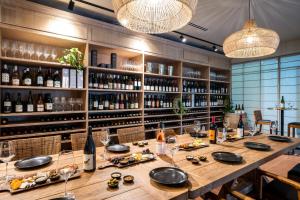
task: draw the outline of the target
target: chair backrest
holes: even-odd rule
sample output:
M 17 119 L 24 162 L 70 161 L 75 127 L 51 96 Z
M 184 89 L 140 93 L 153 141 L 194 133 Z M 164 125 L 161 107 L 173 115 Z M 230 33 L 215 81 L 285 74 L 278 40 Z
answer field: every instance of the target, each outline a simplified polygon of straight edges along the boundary
M 173 136 L 177 135 L 174 129 L 165 129 L 165 137 Z
M 120 144 L 123 143 L 127 143 L 137 141 L 145 140 L 145 137 L 144 126 L 139 126 L 135 127 L 126 128 L 118 129 L 117 131 L 118 139 Z
M 76 151 L 79 150 L 83 150 L 86 142 L 87 136 L 87 134 L 85 133 L 74 133 L 76 134 L 71 134 L 71 140 L 72 150 Z M 94 142 L 96 147 L 100 147 L 103 146 L 102 141 L 101 143 L 101 138 L 108 132 L 106 131 L 96 131 L 92 133 Z
M 16 154 L 14 158 L 16 160 L 34 156 L 46 155 L 50 155 L 59 153 L 61 149 L 61 137 L 59 134 L 58 136 L 54 136 L 40 137 L 36 138 L 24 139 L 12 140 L 13 145 L 15 146 Z
M 191 126 L 187 127 L 185 127 L 184 130 L 184 134 L 191 134 L 189 133 L 193 131 L 193 127 Z
M 255 122 L 262 120 L 262 115 L 261 110 L 255 110 L 254 113 L 254 118 Z

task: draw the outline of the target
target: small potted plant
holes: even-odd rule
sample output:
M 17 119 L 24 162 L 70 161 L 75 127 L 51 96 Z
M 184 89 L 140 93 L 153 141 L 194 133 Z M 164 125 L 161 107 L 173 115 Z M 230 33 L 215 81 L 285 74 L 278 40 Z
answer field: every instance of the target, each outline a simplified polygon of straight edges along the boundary
M 65 49 L 64 51 L 64 55 L 60 58 L 58 58 L 58 61 L 62 64 L 68 64 L 77 69 L 78 70 L 83 70 L 83 55 L 81 51 L 77 48 L 71 48 L 69 49 Z
M 186 109 L 183 105 L 181 98 L 175 98 L 173 102 L 173 110 L 175 114 L 181 115 L 186 113 Z

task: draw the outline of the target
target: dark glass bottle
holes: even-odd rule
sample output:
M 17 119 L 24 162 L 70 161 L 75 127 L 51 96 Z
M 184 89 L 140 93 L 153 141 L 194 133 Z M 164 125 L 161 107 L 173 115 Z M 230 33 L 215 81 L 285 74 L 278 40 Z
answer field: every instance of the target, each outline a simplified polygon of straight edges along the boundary
M 45 103 L 44 107 L 45 111 L 50 112 L 53 110 L 53 103 L 52 99 L 51 94 L 49 94 L 49 93 L 45 95 L 45 98 L 44 105 Z
M 39 86 L 43 86 L 44 84 L 44 75 L 43 75 L 41 67 L 39 67 L 36 78 L 36 85 Z
M 61 79 L 58 71 L 59 70 L 55 71 L 53 78 L 53 83 L 54 87 L 59 88 L 61 87 Z
M 10 73 L 6 64 L 4 64 L 1 74 L 1 84 L 4 85 L 9 85 L 10 81 Z
M 210 125 L 209 134 L 209 142 L 212 144 L 216 144 L 218 131 L 217 129 L 217 125 L 215 123 L 215 116 L 212 116 L 212 121 Z
M 28 101 L 27 102 L 26 107 L 26 111 L 29 112 L 33 112 L 34 110 L 33 99 L 31 91 L 29 91 Z
M 54 86 L 53 82 L 53 78 L 51 73 L 51 69 L 49 69 L 47 74 L 46 83 L 46 87 L 53 87 Z
M 244 138 L 244 126 L 242 118 L 242 114 L 241 113 L 237 128 L 237 136 L 242 138 L 243 136 Z
M 31 86 L 32 84 L 32 80 L 29 68 L 26 68 L 26 70 L 24 70 L 23 79 L 22 77 L 23 81 L 23 85 L 26 86 Z
M 84 149 L 84 171 L 90 172 L 95 171 L 96 167 L 96 149 L 92 134 L 92 128 L 93 127 L 89 126 L 88 134 Z
M 5 98 L 3 102 L 3 112 L 6 113 L 11 113 L 12 111 L 12 103 L 10 98 L 10 94 L 8 93 L 6 93 L 5 96 Z
M 16 64 L 14 67 L 14 68 L 12 76 L 12 85 L 17 86 L 21 85 L 20 84 L 20 78 L 18 68 Z
M 37 112 L 44 112 L 44 104 L 42 94 L 40 94 L 38 95 L 37 108 Z
M 19 92 L 18 94 L 15 106 L 15 112 L 19 113 L 23 112 L 23 106 L 21 98 L 21 94 Z

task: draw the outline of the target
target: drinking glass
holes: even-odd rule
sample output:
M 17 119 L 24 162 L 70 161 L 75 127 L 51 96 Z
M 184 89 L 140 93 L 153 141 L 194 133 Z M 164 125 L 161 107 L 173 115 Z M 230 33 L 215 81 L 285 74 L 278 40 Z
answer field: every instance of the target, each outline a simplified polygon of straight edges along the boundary
M 193 128 L 196 133 L 199 133 L 201 130 L 201 122 L 199 120 L 195 120 L 197 121 L 194 121 L 194 127 Z
M 67 192 L 67 184 L 68 180 L 76 171 L 76 169 L 74 167 L 74 155 L 72 150 L 64 150 L 60 152 L 58 156 L 57 167 L 57 171 L 65 181 L 64 193 L 64 197 L 74 198 L 75 197 L 73 193 L 69 192 Z
M 78 107 L 78 110 L 81 111 L 82 109 L 83 100 L 80 98 L 76 98 L 76 103 Z
M 32 59 L 32 57 L 34 54 L 34 45 L 35 44 L 31 43 L 27 45 L 27 52 L 29 56 L 29 59 Z
M 73 99 L 72 97 L 68 99 L 68 103 L 70 106 L 71 111 L 74 111 L 74 106 L 76 102 L 74 97 Z
M 60 105 L 60 101 L 59 97 L 54 97 L 53 100 L 54 98 L 53 103 L 53 111 L 60 111 L 61 110 L 60 107 L 61 103 Z
M 223 121 L 223 125 L 227 133 L 227 130 L 230 125 L 230 123 L 228 119 L 226 117 Z
M 172 140 L 174 141 L 173 143 L 169 143 L 167 144 L 167 148 L 171 155 L 172 161 L 172 166 L 175 167 L 176 167 L 176 165 L 174 159 L 175 154 L 179 151 L 179 147 L 176 143 L 176 137 L 174 136 Z
M 4 51 L 4 56 L 6 57 L 7 56 L 7 52 L 9 49 L 9 42 L 10 44 L 9 40 L 5 39 L 3 39 L 2 42 L 2 46 L 1 46 L 3 53 Z
M 102 156 L 103 158 L 103 160 L 107 160 L 107 152 L 106 147 L 109 143 L 110 142 L 110 138 L 109 129 L 106 129 L 103 131 L 104 133 L 101 137 L 100 139 L 102 144 L 104 145 L 104 151 Z
M 40 58 L 43 53 L 43 46 L 41 45 L 37 45 L 35 49 L 35 52 L 37 56 L 37 59 L 40 60 Z
M 53 47 L 51 51 L 51 57 L 52 61 L 56 61 L 57 55 L 57 51 L 55 47 Z
M 273 122 L 271 128 L 273 133 L 277 134 L 279 126 L 277 119 L 274 123 Z
M 51 53 L 49 48 L 48 47 L 44 47 L 43 52 L 44 59 L 47 61 L 50 55 L 50 53 Z
M 13 57 L 16 57 L 16 54 L 18 50 L 18 45 L 17 41 L 12 41 L 11 46 L 11 50 Z
M 4 163 L 6 164 L 5 176 L 5 180 L 8 181 L 8 174 L 7 170 L 8 162 L 12 160 L 12 159 L 15 155 L 15 148 L 12 142 L 10 141 L 2 141 L 4 142 L 0 142 L 0 160 Z
M 67 104 L 66 97 L 61 97 L 61 103 L 62 111 L 66 111 L 66 106 Z
M 27 50 L 26 51 L 27 45 L 25 42 L 20 42 L 22 41 L 18 42 L 18 48 L 20 55 L 21 58 L 24 58 L 24 56 Z

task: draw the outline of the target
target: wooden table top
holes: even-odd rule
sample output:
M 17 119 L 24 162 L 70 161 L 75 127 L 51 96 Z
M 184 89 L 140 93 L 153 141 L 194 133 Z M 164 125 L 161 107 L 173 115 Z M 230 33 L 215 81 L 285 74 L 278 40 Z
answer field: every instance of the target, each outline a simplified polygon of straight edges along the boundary
M 217 144 L 190 152 L 180 151 L 175 155 L 176 165 L 189 174 L 189 185 L 179 188 L 172 188 L 160 185 L 151 181 L 148 174 L 154 168 L 165 166 L 170 166 L 171 160 L 169 156 L 157 157 L 157 160 L 121 169 L 112 167 L 96 171 L 92 173 L 83 173 L 79 179 L 70 180 L 67 187 L 68 191 L 75 193 L 77 200 L 122 199 L 139 199 L 143 200 L 166 199 L 183 199 L 194 198 L 228 182 L 250 171 L 288 151 L 300 144 L 300 139 L 295 139 L 290 143 L 283 143 L 271 141 L 265 135 L 255 136 L 256 137 L 247 138 L 234 142 L 225 142 L 221 144 Z M 0 192 L 0 199 L 11 200 L 29 200 L 40 199 L 44 200 L 62 196 L 64 191 L 64 183 L 60 183 L 47 186 L 21 193 L 12 195 L 8 192 Z M 234 165 L 226 164 L 215 161 L 210 154 L 215 151 L 227 151 L 237 153 L 243 156 L 244 160 L 243 164 Z M 124 175 L 133 175 L 135 178 L 135 183 L 131 185 L 124 185 L 120 181 L 119 189 L 113 190 L 107 188 L 107 182 L 110 178 L 110 174 L 115 171 L 121 172 Z M 268 152 L 264 152 L 247 149 L 242 145 L 246 141 L 252 141 L 264 143 L 270 145 L 272 150 Z M 207 156 L 208 162 L 203 162 L 199 165 L 195 165 L 186 160 L 186 155 L 202 155 Z M 13 163 L 15 162 L 10 162 L 8 166 L 8 173 L 11 175 L 19 175 L 31 173 L 34 171 L 19 171 L 14 168 Z M 177 144 L 190 142 L 194 139 L 188 135 L 180 135 L 177 140 Z M 76 162 L 82 167 L 83 151 L 74 152 Z M 53 155 L 53 164 L 38 171 L 44 171 L 50 169 L 55 169 L 55 163 L 57 159 L 57 155 Z M 97 166 L 103 162 L 99 156 L 103 151 L 103 146 L 97 149 Z M 149 145 L 145 147 L 155 153 L 155 140 L 149 140 Z M 132 152 L 144 149 L 142 148 L 130 145 Z M 5 173 L 5 165 L 0 163 L 0 174 Z M 203 140 L 208 143 L 207 139 Z

